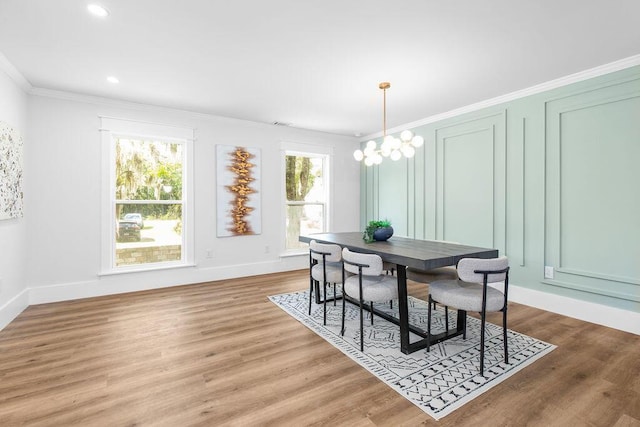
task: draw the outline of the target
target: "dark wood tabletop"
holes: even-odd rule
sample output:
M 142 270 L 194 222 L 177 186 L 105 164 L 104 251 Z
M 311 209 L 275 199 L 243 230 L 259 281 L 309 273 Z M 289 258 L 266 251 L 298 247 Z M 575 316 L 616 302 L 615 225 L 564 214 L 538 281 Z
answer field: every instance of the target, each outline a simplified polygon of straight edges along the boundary
M 446 266 L 456 265 L 459 260 L 466 257 L 481 258 L 494 258 L 498 256 L 498 250 L 494 249 L 477 247 L 442 241 L 422 240 L 393 236 L 389 240 L 382 242 L 364 243 L 362 232 L 342 232 L 340 233 L 322 233 L 300 236 L 299 240 L 307 243 L 313 240 L 323 243 L 333 243 L 357 252 L 372 253 L 379 255 L 386 261 L 397 264 L 424 270 Z

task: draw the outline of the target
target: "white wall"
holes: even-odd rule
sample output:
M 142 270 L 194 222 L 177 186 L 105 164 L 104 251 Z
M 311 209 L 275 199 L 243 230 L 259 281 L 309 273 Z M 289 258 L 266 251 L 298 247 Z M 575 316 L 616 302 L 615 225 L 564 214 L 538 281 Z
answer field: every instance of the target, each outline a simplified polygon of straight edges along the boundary
M 304 268 L 309 263 L 306 256 L 280 258 L 284 240 L 281 200 L 281 141 L 333 146 L 334 204 L 337 208 L 332 231 L 358 230 L 359 226 L 359 164 L 351 159 L 357 144 L 357 139 L 322 133 L 165 109 L 37 90 L 30 98 L 28 111 L 29 121 L 28 168 L 32 176 L 25 191 L 30 218 L 27 234 L 28 266 L 27 278 L 31 304 L 91 296 Z M 133 119 L 195 128 L 195 257 L 197 266 L 157 272 L 144 272 L 99 277 L 100 264 L 101 170 L 99 116 Z M 254 146 L 262 150 L 262 235 L 216 238 L 215 173 L 215 144 Z M 206 259 L 206 249 L 213 249 L 214 258 Z
M 27 304 L 25 275 L 26 269 L 27 232 L 26 225 L 30 218 L 28 206 L 25 206 L 25 217 L 23 218 L 0 221 L 0 330 L 16 315 L 25 308 Z M 0 68 L 0 120 L 9 124 L 22 135 L 25 147 L 28 143 L 27 122 L 27 94 Z M 25 180 L 29 173 L 25 170 Z

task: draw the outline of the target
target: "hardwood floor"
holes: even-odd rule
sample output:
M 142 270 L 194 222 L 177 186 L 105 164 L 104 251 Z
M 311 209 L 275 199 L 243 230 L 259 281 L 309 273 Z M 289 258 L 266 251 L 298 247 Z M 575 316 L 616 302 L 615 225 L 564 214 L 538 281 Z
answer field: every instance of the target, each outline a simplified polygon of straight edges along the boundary
M 438 422 L 427 415 L 268 300 L 268 295 L 303 289 L 308 286 L 306 270 L 88 299 L 31 306 L 0 332 L 0 426 L 90 426 L 293 425 L 404 426 L 419 425 L 462 426 L 640 426 L 640 337 L 521 305 L 510 304 L 509 328 L 558 345 L 556 350 Z M 410 294 L 426 299 L 426 286 L 410 283 Z M 500 324 L 495 314 L 488 319 Z

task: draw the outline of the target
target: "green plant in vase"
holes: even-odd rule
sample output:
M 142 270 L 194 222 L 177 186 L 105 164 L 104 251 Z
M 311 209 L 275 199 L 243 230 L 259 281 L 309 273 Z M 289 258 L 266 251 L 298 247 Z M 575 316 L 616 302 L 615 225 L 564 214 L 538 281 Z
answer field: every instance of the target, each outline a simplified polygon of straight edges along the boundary
M 363 236 L 363 240 L 367 243 L 371 243 L 375 241 L 384 241 L 391 237 L 393 233 L 393 229 L 389 220 L 373 220 L 368 223 L 365 229 Z

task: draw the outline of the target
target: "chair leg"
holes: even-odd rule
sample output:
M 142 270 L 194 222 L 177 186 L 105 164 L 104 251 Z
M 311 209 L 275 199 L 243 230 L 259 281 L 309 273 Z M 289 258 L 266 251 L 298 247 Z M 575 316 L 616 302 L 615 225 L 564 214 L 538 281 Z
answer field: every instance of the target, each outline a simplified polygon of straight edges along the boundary
M 333 301 L 334 299 L 333 304 L 335 308 L 336 305 L 336 290 L 337 284 L 335 283 L 333 283 Z
M 486 312 L 482 311 L 484 312 L 481 312 L 481 330 L 480 353 L 480 376 L 484 376 L 483 371 L 484 373 L 484 354 L 485 334 Z
M 446 332 L 448 335 L 449 328 L 448 311 L 448 306 L 445 306 L 445 326 Z
M 466 340 L 467 324 L 467 315 L 465 311 L 465 315 L 463 319 L 463 339 Z
M 371 324 L 372 326 L 374 321 L 373 318 L 373 301 L 371 301 L 370 304 L 370 312 L 371 320 Z
M 311 315 L 311 311 L 313 292 L 313 278 L 310 277 L 310 281 L 309 296 L 309 307 L 308 314 Z
M 431 319 L 432 305 L 432 301 L 433 301 L 431 296 L 429 293 L 428 313 L 427 335 L 427 344 L 426 348 L 428 353 L 430 350 L 430 346 L 431 326 Z
M 508 353 L 507 332 L 507 308 L 505 307 L 503 311 L 503 338 L 504 354 L 505 364 L 508 364 Z
M 342 308 L 342 317 L 341 332 L 341 336 L 344 336 L 345 326 L 345 299 L 346 301 L 344 290 L 344 286 L 343 289 Z
M 362 353 L 364 348 L 363 343 L 363 303 L 362 298 L 361 296 L 359 301 L 360 313 L 360 328 L 361 342 L 360 349 Z
M 323 325 L 327 326 L 326 325 L 327 314 L 326 305 L 327 299 L 326 295 L 327 291 L 327 282 L 323 280 Z

